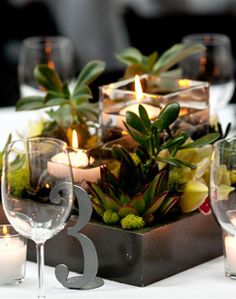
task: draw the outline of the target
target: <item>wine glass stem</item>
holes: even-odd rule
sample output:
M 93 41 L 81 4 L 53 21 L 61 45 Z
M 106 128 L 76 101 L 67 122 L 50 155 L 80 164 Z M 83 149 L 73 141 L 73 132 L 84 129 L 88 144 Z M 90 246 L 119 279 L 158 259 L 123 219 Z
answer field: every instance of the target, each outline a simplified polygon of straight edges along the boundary
M 38 268 L 38 298 L 46 298 L 45 294 L 44 293 L 44 283 L 43 279 L 44 269 L 44 243 L 36 243 L 37 258 Z

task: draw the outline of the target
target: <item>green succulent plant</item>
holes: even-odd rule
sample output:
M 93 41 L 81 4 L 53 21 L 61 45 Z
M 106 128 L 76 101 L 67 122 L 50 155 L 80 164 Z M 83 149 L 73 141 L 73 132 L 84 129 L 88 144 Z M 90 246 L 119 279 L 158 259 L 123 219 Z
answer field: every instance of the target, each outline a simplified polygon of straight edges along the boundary
M 166 51 L 158 58 L 158 54 L 156 51 L 148 56 L 146 56 L 137 49 L 133 47 L 127 48 L 121 51 L 122 52 L 114 56 L 121 62 L 128 66 L 125 71 L 124 78 L 132 77 L 137 74 L 139 75 L 146 73 L 152 74 L 158 76 L 165 73 L 182 60 L 188 56 L 194 53 L 201 51 L 205 48 L 202 44 L 189 45 L 179 44 L 175 44 L 170 48 Z M 179 76 L 179 71 L 174 71 L 174 73 L 172 69 L 172 76 L 178 74 Z
M 179 193 L 172 193 L 169 189 L 169 171 L 172 166 L 178 168 L 187 167 L 194 170 L 197 165 L 175 157 L 179 150 L 200 147 L 210 144 L 217 140 L 221 136 L 217 131 L 206 135 L 194 141 L 189 141 L 189 136 L 186 132 L 178 130 L 173 130 L 173 126 L 179 115 L 180 107 L 178 103 L 169 103 L 160 113 L 157 120 L 151 122 L 145 109 L 142 105 L 139 105 L 139 116 L 132 112 L 127 111 L 125 125 L 131 137 L 136 141 L 137 145 L 133 153 L 129 153 L 125 148 L 120 145 L 115 144 L 112 148 L 112 154 L 120 166 L 116 169 L 109 169 L 109 165 L 101 168 L 101 182 L 98 184 L 89 184 L 92 195 L 92 204 L 95 210 L 103 219 L 107 223 L 118 223 L 121 219 L 121 224 L 124 229 L 139 228 L 144 225 L 164 216 L 171 212 L 173 208 L 180 198 Z M 129 216 L 131 214 L 138 216 L 138 218 Z
M 162 214 L 166 214 L 177 199 L 174 197 L 170 198 L 166 202 L 168 175 L 166 170 L 164 170 L 159 172 L 157 168 L 154 164 L 144 171 L 142 169 L 142 163 L 135 164 L 130 154 L 126 149 L 119 145 L 114 145 L 112 149 L 114 157 L 119 156 L 120 165 L 118 175 L 114 175 L 106 166 L 101 169 L 101 185 L 90 184 L 91 193 L 93 194 L 92 203 L 95 210 L 103 219 L 107 223 L 116 223 L 121 219 L 130 214 L 142 216 L 143 220 L 147 223 L 152 222 L 154 218 L 153 214 L 157 211 Z
M 33 110 L 51 107 L 55 108 L 47 112 L 50 119 L 50 121 L 45 123 L 42 133 L 43 136 L 56 137 L 63 139 L 68 142 L 70 138 L 68 138 L 68 129 L 76 129 L 78 134 L 81 134 L 81 140 L 86 139 L 86 134 L 88 134 L 87 121 L 96 121 L 98 114 L 98 105 L 89 101 L 92 97 L 92 93 L 89 87 L 90 84 L 101 75 L 105 68 L 105 63 L 96 59 L 86 64 L 79 74 L 72 92 L 70 91 L 68 82 L 62 83 L 57 72 L 46 65 L 42 64 L 37 65 L 34 70 L 34 76 L 36 81 L 42 89 L 46 92 L 45 96 L 34 96 L 24 97 L 19 100 L 16 105 L 16 111 L 29 110 Z

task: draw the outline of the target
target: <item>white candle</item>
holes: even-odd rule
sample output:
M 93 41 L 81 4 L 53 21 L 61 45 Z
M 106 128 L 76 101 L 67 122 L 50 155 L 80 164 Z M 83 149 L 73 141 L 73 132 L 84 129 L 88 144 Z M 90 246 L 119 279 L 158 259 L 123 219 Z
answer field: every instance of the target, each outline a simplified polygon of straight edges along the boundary
M 100 166 L 94 167 L 90 167 L 89 164 L 94 162 L 93 158 L 89 161 L 88 157 L 84 151 L 78 150 L 78 151 L 69 153 L 69 158 L 71 163 L 73 178 L 75 183 L 79 183 L 83 181 L 92 182 L 96 182 L 100 177 Z M 60 153 L 55 155 L 48 164 L 48 172 L 55 177 L 60 178 L 66 177 L 69 173 L 70 170 L 69 167 L 70 164 L 68 160 L 68 155 L 64 153 Z
M 100 166 L 95 167 L 91 167 L 94 162 L 94 158 L 89 158 L 85 151 L 78 149 L 79 143 L 77 134 L 75 130 L 73 130 L 72 137 L 72 147 L 74 148 L 74 152 L 69 152 L 69 159 L 67 153 L 59 153 L 53 157 L 48 163 L 48 172 L 53 176 L 59 178 L 63 178 L 69 175 L 70 171 L 69 165 L 71 164 L 74 183 L 80 183 L 84 181 L 93 183 L 100 179 Z
M 138 75 L 136 75 L 135 78 L 135 87 L 136 103 L 129 105 L 120 110 L 119 115 L 117 118 L 117 126 L 123 128 L 124 128 L 123 121 L 125 121 L 125 116 L 128 111 L 132 112 L 138 115 L 139 115 L 139 104 L 141 104 L 145 109 L 147 113 L 150 120 L 153 120 L 157 118 L 160 113 L 160 108 L 147 104 L 143 103 L 144 94 L 143 93 L 141 83 Z
M 125 116 L 126 112 L 130 111 L 138 115 L 139 115 L 139 104 L 140 104 L 146 109 L 148 116 L 150 120 L 157 118 L 160 112 L 160 109 L 157 107 L 152 106 L 147 104 L 137 103 L 138 104 L 133 104 L 126 107 L 122 109 L 121 110 L 119 114 L 122 116 Z
M 21 279 L 24 277 L 26 258 L 26 243 L 23 237 L 17 234 L 10 235 L 8 232 L 0 237 L 0 283 L 10 283 Z M 5 226 L 9 231 L 9 226 Z
M 224 237 L 225 255 L 225 267 L 227 272 L 229 272 L 229 274 L 236 274 L 236 237 L 231 236 L 229 235 L 225 235 Z

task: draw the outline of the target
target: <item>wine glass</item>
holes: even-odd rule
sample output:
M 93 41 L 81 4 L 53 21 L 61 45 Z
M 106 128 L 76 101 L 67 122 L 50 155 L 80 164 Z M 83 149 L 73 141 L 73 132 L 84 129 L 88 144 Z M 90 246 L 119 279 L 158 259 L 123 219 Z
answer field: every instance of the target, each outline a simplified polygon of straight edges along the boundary
M 182 42 L 187 45 L 202 44 L 206 47 L 202 52 L 195 53 L 184 59 L 180 65 L 183 72 L 183 77 L 195 80 L 210 82 L 210 115 L 217 115 L 217 110 L 226 106 L 226 105 L 231 99 L 233 95 L 235 86 L 234 73 L 234 65 L 231 47 L 231 42 L 228 36 L 222 34 L 210 33 L 200 33 L 198 34 L 193 34 L 183 37 Z
M 71 85 L 75 80 L 76 70 L 74 49 L 72 41 L 68 38 L 63 36 L 38 36 L 36 37 L 30 37 L 23 40 L 22 45 L 20 51 L 18 67 L 18 77 L 20 88 L 20 96 L 22 97 L 36 95 L 42 95 L 45 93 L 41 90 L 39 90 L 38 85 L 34 78 L 33 71 L 37 64 L 46 64 L 51 68 L 56 70 L 63 82 L 68 81 Z
M 236 137 L 229 139 L 222 139 L 214 144 L 214 149 L 211 161 L 210 184 L 210 200 L 213 214 L 223 230 L 224 240 L 225 268 L 226 275 L 236 279 Z
M 6 150 L 3 162 L 2 187 L 2 198 L 4 211 L 9 221 L 18 233 L 32 240 L 36 243 L 38 267 L 38 277 L 39 285 L 38 298 L 45 298 L 43 284 L 44 250 L 44 245 L 45 241 L 51 238 L 63 229 L 70 215 L 73 202 L 73 183 L 70 165 L 66 166 L 57 161 L 57 163 L 53 163 L 53 157 L 59 154 L 63 161 L 69 161 L 66 144 L 62 141 L 50 138 L 30 138 L 28 139 L 15 141 L 9 144 Z

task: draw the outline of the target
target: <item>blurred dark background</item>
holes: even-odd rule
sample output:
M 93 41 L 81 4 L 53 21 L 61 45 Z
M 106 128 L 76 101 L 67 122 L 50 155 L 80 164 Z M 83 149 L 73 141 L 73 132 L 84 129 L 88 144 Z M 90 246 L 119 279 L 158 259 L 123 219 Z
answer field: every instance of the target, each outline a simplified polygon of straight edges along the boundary
M 65 35 L 72 39 L 76 50 L 77 62 L 77 72 L 87 62 L 92 59 L 101 59 L 106 61 L 107 69 L 105 73 L 97 82 L 93 88 L 97 90 L 97 86 L 115 81 L 121 77 L 124 67 L 115 60 L 113 54 L 128 46 L 134 46 L 147 55 L 156 50 L 160 54 L 174 44 L 180 42 L 183 36 L 193 33 L 222 33 L 228 35 L 231 40 L 234 60 L 236 56 L 236 38 L 234 31 L 236 24 L 236 0 L 127 0 L 47 0 L 41 1 L 19 0 L 0 0 L 0 9 L 0 106 L 7 106 L 14 105 L 19 98 L 19 92 L 17 74 L 18 56 L 22 40 L 28 36 L 59 35 Z M 235 94 L 231 101 L 235 101 Z

